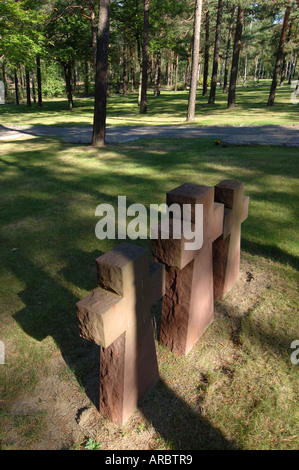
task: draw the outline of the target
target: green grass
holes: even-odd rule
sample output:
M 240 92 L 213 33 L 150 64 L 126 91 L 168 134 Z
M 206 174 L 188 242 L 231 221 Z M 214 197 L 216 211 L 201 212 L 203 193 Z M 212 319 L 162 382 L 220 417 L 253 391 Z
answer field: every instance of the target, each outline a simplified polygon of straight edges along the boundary
M 215 147 L 213 140 L 197 139 L 146 140 L 111 146 L 99 151 L 88 147 L 67 145 L 53 139 L 36 139 L 0 144 L 0 179 L 1 255 L 0 278 L 1 310 L 0 339 L 5 342 L 6 364 L 0 367 L 0 445 L 2 449 L 33 448 L 84 448 L 88 439 L 101 443 L 101 449 L 141 448 L 146 449 L 291 449 L 298 448 L 298 367 L 290 362 L 290 343 L 299 336 L 296 316 L 298 269 L 298 153 L 296 149 L 268 147 Z M 127 205 L 136 202 L 147 205 L 165 202 L 165 192 L 185 182 L 213 185 L 225 178 L 241 179 L 251 200 L 249 219 L 242 226 L 242 276 L 239 284 L 216 308 L 216 320 L 187 358 L 178 358 L 157 345 L 159 365 L 162 380 L 122 430 L 98 417 L 96 425 L 76 434 L 71 429 L 91 392 L 90 385 L 95 374 L 99 351 L 93 345 L 79 338 L 75 304 L 96 286 L 95 258 L 115 246 L 117 241 L 97 241 L 94 231 L 97 220 L 94 214 L 96 206 L 104 202 L 116 205 L 118 195 L 127 195 Z M 57 441 L 51 441 L 51 432 L 47 430 L 52 424 Z M 150 248 L 149 240 L 136 240 L 138 244 Z M 246 282 L 246 271 L 253 273 L 254 281 Z M 159 322 L 159 304 L 154 308 Z
M 291 94 L 293 90 L 289 85 L 278 87 L 274 107 L 266 107 L 270 86 L 270 81 L 266 80 L 261 84 L 256 86 L 252 85 L 237 88 L 237 109 L 227 111 L 227 96 L 218 88 L 215 105 L 207 105 L 208 97 L 203 97 L 199 87 L 196 109 L 195 125 L 260 125 L 264 124 L 291 125 L 298 123 L 298 106 L 291 103 Z M 130 94 L 126 97 L 119 95 L 111 95 L 108 100 L 107 119 L 107 125 L 158 125 L 185 124 L 188 100 L 188 91 L 182 91 L 177 92 L 162 90 L 161 97 L 155 97 L 150 89 L 148 95 L 148 113 L 140 116 L 137 104 L 137 93 Z M 51 125 L 88 126 L 93 124 L 93 107 L 94 103 L 92 98 L 77 98 L 75 102 L 75 106 L 72 112 L 67 111 L 67 100 L 60 99 L 45 101 L 42 110 L 35 104 L 29 110 L 24 103 L 19 106 L 11 104 L 0 106 L 0 123 L 6 126 L 13 125 Z

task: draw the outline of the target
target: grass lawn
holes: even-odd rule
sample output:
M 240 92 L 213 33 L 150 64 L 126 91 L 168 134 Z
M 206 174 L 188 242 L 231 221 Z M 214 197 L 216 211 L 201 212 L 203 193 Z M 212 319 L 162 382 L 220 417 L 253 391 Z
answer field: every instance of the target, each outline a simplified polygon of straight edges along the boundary
M 1 258 L 0 275 L 1 309 L 0 339 L 5 343 L 5 365 L 0 365 L 0 448 L 5 449 L 84 449 L 90 438 L 99 443 L 102 449 L 298 449 L 298 366 L 291 362 L 291 342 L 299 338 L 296 314 L 298 297 L 298 150 L 289 148 L 215 146 L 213 141 L 202 139 L 143 140 L 119 145 L 109 145 L 103 150 L 64 144 L 52 138 L 0 143 L 0 174 Z M 116 205 L 118 195 L 127 195 L 127 205 L 136 202 L 147 205 L 165 202 L 165 192 L 185 182 L 213 185 L 225 178 L 241 179 L 251 200 L 249 217 L 242 227 L 242 256 L 240 281 L 216 308 L 215 321 L 187 357 L 178 357 L 156 344 L 161 380 L 122 429 L 101 418 L 94 408 L 97 400 L 99 352 L 96 346 L 80 338 L 77 324 L 75 303 L 96 286 L 95 258 L 115 246 L 117 241 L 97 240 L 94 233 L 96 223 L 95 208 L 104 201 Z M 153 309 L 154 322 L 158 332 L 160 306 L 158 302 Z M 150 240 L 136 240 L 138 244 L 150 248 Z
M 237 91 L 237 109 L 227 111 L 227 96 L 218 89 L 216 97 L 216 104 L 211 106 L 207 104 L 208 97 L 203 97 L 199 87 L 196 109 L 196 116 L 195 125 L 260 125 L 265 124 L 288 125 L 298 124 L 298 115 L 299 107 L 291 103 L 291 94 L 294 90 L 288 85 L 278 87 L 274 106 L 269 108 L 266 106 L 271 82 L 265 79 L 262 84 L 257 86 L 239 87 Z M 140 116 L 137 104 L 137 93 L 130 94 L 126 97 L 119 95 L 113 95 L 108 98 L 107 125 L 152 125 L 156 124 L 171 125 L 186 124 L 186 116 L 188 100 L 188 91 L 182 91 L 176 92 L 162 90 L 161 97 L 154 97 L 153 92 L 149 90 L 148 95 L 148 113 Z M 88 126 L 93 124 L 93 98 L 77 98 L 75 102 L 75 106 L 72 112 L 67 111 L 67 103 L 65 99 L 45 101 L 42 110 L 35 105 L 28 109 L 24 103 L 19 106 L 11 104 L 0 106 L 0 123 L 6 126 L 13 125 L 51 125 Z

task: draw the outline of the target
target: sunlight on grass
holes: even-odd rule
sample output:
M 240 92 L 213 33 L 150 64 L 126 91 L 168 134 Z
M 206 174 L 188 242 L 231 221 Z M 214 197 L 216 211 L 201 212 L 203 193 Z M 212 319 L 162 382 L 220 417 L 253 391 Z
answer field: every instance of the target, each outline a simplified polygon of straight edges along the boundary
M 97 205 L 106 202 L 116 205 L 118 195 L 127 195 L 127 205 L 138 202 L 149 208 L 150 204 L 165 202 L 165 192 L 185 182 L 213 185 L 225 178 L 241 179 L 251 200 L 249 217 L 242 227 L 242 278 L 237 287 L 216 308 L 216 320 L 187 358 L 177 358 L 159 346 L 157 352 L 163 382 L 126 427 L 120 441 L 135 439 L 137 418 L 139 434 L 152 431 L 151 448 L 202 448 L 212 445 L 219 446 L 219 433 L 239 448 L 295 448 L 297 381 L 295 368 L 289 360 L 291 342 L 298 332 L 296 316 L 298 253 L 298 193 L 297 189 L 298 155 L 297 149 L 269 147 L 260 148 L 215 146 L 212 139 L 147 140 L 108 146 L 100 151 L 86 146 L 73 146 L 49 139 L 0 143 L 1 243 L 0 289 L 1 309 L 0 339 L 5 341 L 7 352 L 6 368 L 0 368 L 0 385 L 2 405 L 0 438 L 3 448 L 30 447 L 41 437 L 32 431 L 35 422 L 40 431 L 51 418 L 52 409 L 44 420 L 34 413 L 42 380 L 53 379 L 53 364 L 57 365 L 58 386 L 64 387 L 72 398 L 86 394 L 82 385 L 93 372 L 97 350 L 79 337 L 75 307 L 76 302 L 96 286 L 95 258 L 115 246 L 117 241 L 96 239 L 94 230 L 97 220 L 94 213 Z M 104 449 L 109 437 L 116 444 L 120 438 L 117 429 L 106 422 L 100 423 L 98 440 Z M 33 411 L 25 418 L 14 421 L 15 413 L 32 395 Z M 157 433 L 147 415 L 151 413 L 169 432 L 169 440 Z M 138 244 L 150 249 L 150 240 L 136 240 Z M 207 422 L 217 433 L 211 437 L 207 431 Z M 253 273 L 253 282 L 246 281 L 246 272 Z M 231 340 L 238 331 L 238 345 Z M 172 416 L 174 408 L 181 411 Z
M 237 91 L 237 108 L 227 111 L 227 97 L 218 86 L 215 105 L 208 105 L 207 98 L 202 96 L 201 90 L 198 88 L 195 122 L 190 125 L 268 125 L 272 124 L 281 125 L 291 125 L 298 124 L 298 107 L 291 103 L 292 88 L 288 85 L 278 88 L 274 107 L 269 108 L 266 106 L 270 87 L 270 80 L 263 80 L 262 84 L 245 87 L 239 87 Z M 137 103 L 137 93 L 130 94 L 126 97 L 119 95 L 112 95 L 108 97 L 107 125 L 171 125 L 186 124 L 186 113 L 188 101 L 188 91 L 180 91 L 176 93 L 168 90 L 162 90 L 160 97 L 155 97 L 150 89 L 148 95 L 148 111 L 147 115 L 140 115 Z M 1 124 L 5 126 L 18 125 L 91 126 L 93 122 L 93 112 L 94 98 L 77 98 L 72 112 L 68 111 L 67 101 L 62 99 L 56 99 L 49 101 L 45 100 L 42 111 L 36 105 L 29 109 L 23 103 L 19 106 L 9 104 L 0 107 L 0 116 Z

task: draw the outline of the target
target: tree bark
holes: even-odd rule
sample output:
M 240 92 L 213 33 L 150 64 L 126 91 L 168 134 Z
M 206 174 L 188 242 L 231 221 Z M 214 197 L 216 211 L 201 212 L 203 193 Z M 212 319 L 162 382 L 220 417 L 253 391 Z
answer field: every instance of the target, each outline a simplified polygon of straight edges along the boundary
M 214 52 L 213 67 L 211 86 L 209 99 L 208 104 L 214 104 L 216 95 L 217 79 L 219 59 L 219 55 L 221 36 L 221 29 L 223 9 L 223 0 L 218 0 L 218 7 L 216 27 L 215 42 Z
M 19 90 L 18 81 L 17 70 L 15 70 L 14 73 L 15 90 L 16 104 L 17 105 L 19 105 Z
M 235 96 L 237 80 L 239 61 L 240 52 L 241 48 L 242 36 L 242 28 L 244 17 L 245 7 L 239 6 L 238 7 L 237 21 L 234 40 L 232 63 L 230 79 L 228 95 L 228 109 L 235 108 Z
M 160 96 L 161 92 L 161 54 L 160 50 L 157 54 L 156 62 L 155 67 L 155 86 L 154 95 L 156 96 Z
M 283 57 L 283 64 L 281 68 L 281 76 L 280 85 L 283 85 L 287 74 L 287 66 L 286 59 L 286 55 L 284 52 Z M 292 22 L 291 20 L 288 33 L 286 41 L 286 43 L 289 43 L 291 37 L 292 31 Z
M 127 57 L 127 50 L 126 43 L 124 40 L 123 49 L 123 95 L 126 96 L 127 96 L 128 90 L 128 76 Z
M 229 55 L 231 43 L 233 28 L 233 22 L 234 18 L 235 10 L 236 7 L 234 6 L 231 11 L 230 25 L 229 26 L 228 36 L 226 48 L 225 63 L 224 75 L 223 88 L 223 93 L 227 93 L 228 77 L 228 71 Z
M 40 56 L 37 56 L 36 58 L 36 62 L 37 70 L 36 68 L 37 78 L 38 97 L 38 106 L 41 107 L 42 107 L 42 84 L 41 73 L 41 69 Z
M 190 69 L 190 64 L 192 48 L 193 38 L 192 38 L 190 43 L 188 56 L 186 69 L 185 76 L 184 86 L 184 90 L 187 90 L 189 83 L 190 79 L 189 75 Z
M 84 92 L 85 96 L 89 96 L 89 64 L 87 60 L 85 60 L 84 63 Z
M 179 56 L 177 53 L 176 57 L 175 74 L 175 90 L 174 88 L 175 93 L 177 92 L 178 88 L 178 77 L 179 61 Z
M 73 107 L 72 85 L 71 72 L 71 65 L 69 61 L 68 63 L 64 64 L 64 68 L 66 87 L 66 91 L 68 102 L 69 111 L 72 111 Z
M 25 74 L 26 78 L 26 91 L 27 103 L 27 107 L 31 107 L 31 100 L 30 83 L 30 74 L 28 69 L 26 68 Z
M 202 6 L 202 0 L 195 0 L 194 23 L 193 44 L 192 57 L 191 80 L 189 95 L 188 103 L 187 118 L 187 122 L 191 122 L 194 121 L 195 117 L 196 93 L 197 89 L 198 75 L 199 55 L 200 49 L 200 32 L 201 28 Z
M 92 146 L 99 147 L 105 145 L 106 125 L 106 112 L 107 102 L 108 80 L 108 58 L 109 38 L 110 16 L 110 0 L 100 0 L 99 3 L 100 6 L 97 45 L 96 75 L 95 80 L 95 99 L 94 114 L 93 129 Z
M 31 74 L 32 90 L 32 95 L 34 104 L 36 104 L 36 92 L 35 85 L 34 72 L 32 69 Z
M 209 10 L 208 8 L 206 12 L 205 25 L 205 41 L 204 62 L 204 66 L 203 87 L 203 96 L 207 96 L 208 85 L 207 80 L 208 82 L 209 62 L 209 58 L 210 42 L 209 44 L 210 38 L 210 17 Z
M 267 106 L 272 106 L 274 105 L 276 90 L 279 78 L 282 58 L 283 56 L 283 51 L 288 25 L 291 9 L 290 4 L 286 9 L 284 17 L 284 20 L 281 33 L 280 40 L 277 53 L 275 66 L 273 74 L 273 78 L 269 96 Z
M 94 4 L 93 0 L 89 0 L 90 15 L 91 21 L 91 30 L 92 42 L 93 58 L 93 62 L 94 74 L 96 74 L 96 70 L 97 50 L 97 35 L 96 28 L 95 15 Z
M 149 29 L 149 18 L 150 0 L 144 0 L 144 19 L 143 42 L 143 49 L 142 72 L 141 96 L 140 109 L 140 114 L 147 114 L 147 91 L 148 69 L 148 51 Z

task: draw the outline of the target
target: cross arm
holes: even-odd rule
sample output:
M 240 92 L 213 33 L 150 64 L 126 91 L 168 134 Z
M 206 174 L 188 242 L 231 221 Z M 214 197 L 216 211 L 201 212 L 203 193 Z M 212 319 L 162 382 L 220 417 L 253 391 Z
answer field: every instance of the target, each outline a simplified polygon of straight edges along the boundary
M 120 336 L 127 328 L 127 321 L 122 297 L 114 293 L 105 290 L 101 288 L 97 288 L 91 292 L 88 296 L 81 300 L 76 304 L 80 333 L 81 337 L 94 342 L 98 345 L 106 348 Z
M 154 258 L 159 262 L 179 269 L 183 269 L 188 264 L 195 258 L 199 250 L 186 250 L 186 244 L 192 243 L 194 239 L 190 239 L 189 233 L 179 231 L 177 227 L 178 224 L 182 225 L 182 221 L 175 219 L 169 219 L 169 230 L 167 231 L 161 222 L 157 227 L 152 227 L 152 233 L 155 233 L 155 237 L 151 236 L 152 253 Z M 191 227 L 192 233 L 195 230 L 195 226 L 192 222 Z

